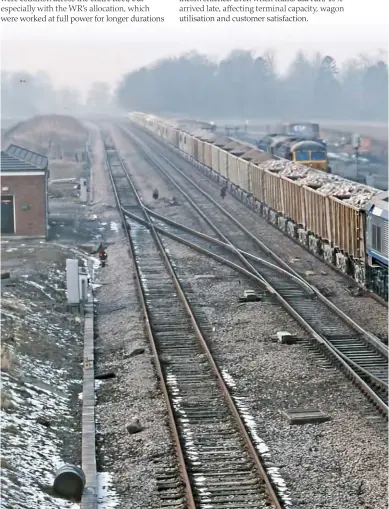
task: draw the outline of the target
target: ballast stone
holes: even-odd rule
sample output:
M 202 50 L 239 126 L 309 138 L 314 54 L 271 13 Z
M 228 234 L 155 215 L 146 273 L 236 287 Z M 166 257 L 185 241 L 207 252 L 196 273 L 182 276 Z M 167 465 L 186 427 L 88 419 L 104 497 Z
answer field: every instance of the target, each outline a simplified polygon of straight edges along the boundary
M 128 432 L 128 433 L 133 434 L 137 433 L 143 430 L 143 428 L 139 420 L 139 419 L 136 418 L 127 425 L 126 428 Z

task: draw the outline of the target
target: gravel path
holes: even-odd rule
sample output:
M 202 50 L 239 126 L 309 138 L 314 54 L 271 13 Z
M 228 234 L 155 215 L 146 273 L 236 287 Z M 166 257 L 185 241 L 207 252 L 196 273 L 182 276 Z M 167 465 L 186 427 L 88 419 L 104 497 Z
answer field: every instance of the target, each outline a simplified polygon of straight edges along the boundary
M 161 462 L 174 461 L 169 430 L 166 423 L 166 409 L 154 372 L 148 344 L 144 331 L 142 318 L 133 276 L 133 268 L 129 257 L 127 241 L 121 229 L 109 236 L 108 264 L 101 272 L 101 288 L 97 290 L 98 307 L 96 349 L 97 373 L 115 372 L 116 377 L 98 383 L 97 400 L 97 417 L 99 470 L 107 471 L 111 474 L 117 496 L 117 509 L 143 509 L 161 506 L 156 488 L 155 471 Z M 90 213 L 97 214 L 106 221 L 120 222 L 107 172 L 104 168 L 103 149 L 98 132 L 94 131 L 94 161 L 93 170 L 94 201 Z M 129 434 L 125 427 L 137 417 L 144 429 L 136 434 Z M 145 349 L 142 354 L 131 356 L 136 348 Z
M 223 207 L 255 235 L 266 244 L 271 246 L 272 250 L 310 283 L 314 285 L 321 291 L 335 304 L 354 320 L 368 330 L 382 338 L 387 340 L 388 334 L 387 308 L 371 297 L 359 297 L 351 294 L 349 290 L 355 287 L 352 281 L 337 272 L 303 248 L 267 222 L 263 218 L 246 207 L 229 194 L 222 202 Z M 220 202 L 220 186 L 209 180 L 186 161 L 167 148 L 161 147 L 160 151 L 216 200 Z M 178 182 L 182 182 L 186 190 L 190 194 L 190 188 L 183 178 L 174 173 L 174 177 Z M 165 215 L 169 214 L 168 207 L 157 211 Z
M 311 350 L 304 339 L 306 335 L 286 313 L 276 305 L 267 300 L 257 303 L 238 305 L 238 298 L 253 285 L 215 262 L 204 258 L 173 241 L 163 239 L 178 267 L 178 273 L 194 293 L 196 312 L 207 315 L 213 335 L 209 338 L 220 367 L 233 379 L 235 394 L 255 421 L 257 432 L 269 447 L 275 466 L 278 466 L 292 493 L 296 509 L 307 507 L 341 509 L 361 508 L 382 509 L 387 506 L 387 427 L 369 403 L 345 376 Z M 301 406 L 321 409 L 332 418 L 329 422 L 318 425 L 290 426 L 281 414 L 282 410 Z M 303 269 L 310 270 L 319 263 L 311 255 L 269 226 L 275 238 L 273 246 L 288 248 L 287 255 L 296 257 L 296 251 L 300 250 Z M 274 340 L 278 330 L 287 330 L 302 339 L 294 346 L 281 345 Z M 145 174 L 145 165 L 132 164 L 132 174 L 140 172 L 138 179 L 150 179 L 150 175 Z M 335 285 L 344 286 L 344 279 L 324 266 Z M 240 214 L 249 212 L 230 198 L 231 210 L 238 206 Z M 358 299 L 358 312 L 363 313 L 360 299 Z M 152 200 L 144 195 L 146 204 Z M 379 306 L 375 301 L 363 300 Z M 255 221 L 264 221 L 254 216 Z

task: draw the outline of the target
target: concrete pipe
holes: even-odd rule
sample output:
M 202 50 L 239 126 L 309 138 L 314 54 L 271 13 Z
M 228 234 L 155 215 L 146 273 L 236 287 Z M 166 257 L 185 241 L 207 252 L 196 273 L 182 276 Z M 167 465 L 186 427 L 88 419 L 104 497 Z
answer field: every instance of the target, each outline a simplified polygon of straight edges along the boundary
M 81 500 L 86 481 L 85 475 L 81 468 L 73 465 L 63 465 L 56 473 L 54 483 L 54 491 L 59 495 L 65 499 L 79 501 Z

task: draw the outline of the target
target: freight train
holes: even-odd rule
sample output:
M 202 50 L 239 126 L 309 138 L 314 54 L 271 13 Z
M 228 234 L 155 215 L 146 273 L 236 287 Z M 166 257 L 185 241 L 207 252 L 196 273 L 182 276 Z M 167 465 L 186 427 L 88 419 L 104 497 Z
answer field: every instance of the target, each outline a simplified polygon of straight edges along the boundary
M 383 194 L 376 189 L 286 161 L 276 161 L 263 152 L 241 144 L 234 150 L 232 140 L 220 139 L 214 134 L 186 121 L 168 120 L 140 113 L 132 113 L 129 118 L 133 123 L 160 138 L 211 178 L 223 185 L 228 184 L 228 191 L 284 232 L 300 242 L 305 247 L 383 298 L 388 299 L 388 192 Z
M 327 149 L 326 145 L 322 140 L 306 139 L 300 136 L 295 136 L 274 134 L 270 134 L 261 139 L 257 144 L 259 149 L 269 153 L 274 156 L 285 159 L 326 172 L 330 172 L 330 168 L 328 162 Z
M 259 149 L 269 153 L 274 156 L 285 159 L 326 172 L 330 172 L 330 168 L 328 163 L 327 148 L 326 143 L 320 137 L 320 131 L 319 124 L 315 123 L 303 123 L 284 123 L 275 127 L 272 134 L 268 134 L 257 143 Z

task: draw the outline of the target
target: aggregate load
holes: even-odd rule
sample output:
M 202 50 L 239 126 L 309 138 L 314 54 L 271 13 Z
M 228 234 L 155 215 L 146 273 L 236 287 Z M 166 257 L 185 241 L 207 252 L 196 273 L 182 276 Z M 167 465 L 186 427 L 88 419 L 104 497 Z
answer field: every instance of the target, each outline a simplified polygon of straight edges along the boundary
M 274 173 L 278 173 L 284 177 L 296 179 L 299 185 L 304 185 L 314 188 L 323 195 L 342 198 L 343 202 L 359 208 L 364 207 L 371 198 L 379 191 L 371 187 L 350 181 L 336 175 L 329 174 L 297 164 L 279 160 L 270 160 L 261 164 L 260 167 Z
M 250 148 L 249 150 L 242 155 L 242 159 L 249 160 L 255 164 L 262 163 L 272 158 L 273 157 L 269 154 L 265 152 L 258 150 L 259 149 Z
M 342 201 L 346 201 L 345 202 L 358 208 L 362 208 L 366 206 L 368 202 L 372 199 L 372 197 L 376 195 L 379 191 L 377 190 L 371 191 L 366 189 L 361 191 L 361 193 L 355 196 L 350 197 L 350 198 Z
M 271 159 L 271 156 L 267 155 L 260 155 L 255 157 L 250 161 L 250 162 L 258 166 L 261 166 L 259 165 L 264 164 L 262 163 Z
M 215 140 L 214 145 L 218 147 L 224 147 L 232 142 L 231 141 L 229 138 L 225 137 L 220 137 Z
M 356 207 L 364 207 L 371 198 L 379 191 L 375 189 L 362 184 L 355 183 L 345 180 L 339 180 L 323 185 L 320 189 L 320 193 L 337 197 L 348 197 L 341 200 Z
M 195 136 L 193 137 L 200 139 L 198 140 L 204 141 L 208 143 L 213 143 L 217 138 L 217 136 L 213 133 L 207 130 L 203 129 L 197 129 L 196 131 L 192 132 L 190 132 L 191 136 Z
M 378 191 L 375 189 L 368 186 L 350 181 L 336 175 L 326 174 L 317 170 L 308 170 L 306 177 L 298 180 L 299 184 L 315 188 L 322 194 L 328 196 L 339 197 L 344 202 L 357 207 L 363 207 Z
M 305 166 L 299 164 L 291 163 L 286 163 L 285 167 L 284 169 L 280 171 L 280 174 L 285 177 L 304 178 L 309 176 L 312 171 L 313 170 L 311 170 Z
M 239 144 L 237 142 L 230 140 L 229 139 L 229 143 L 224 146 L 223 149 L 224 150 L 229 152 L 235 149 Z
M 247 150 L 248 147 L 245 145 L 237 143 L 234 148 L 229 152 L 234 155 L 240 155 L 244 154 Z
M 283 170 L 285 170 L 286 167 L 293 166 L 300 169 L 300 165 L 296 165 L 289 162 L 285 160 L 281 160 L 271 159 L 261 164 L 261 169 L 264 169 L 270 171 L 274 173 L 277 173 Z
M 200 138 L 202 140 L 209 143 L 214 143 L 214 142 L 217 138 L 217 136 L 213 133 L 206 130 L 204 130 L 203 133 Z
M 307 169 L 306 175 L 297 182 L 303 185 L 313 187 L 320 187 L 329 183 L 333 181 L 333 176 L 325 173 L 318 170 Z M 336 176 L 335 179 L 336 181 Z
M 198 128 L 193 131 L 189 131 L 190 135 L 197 138 L 204 137 L 205 133 L 205 131 L 201 129 Z

